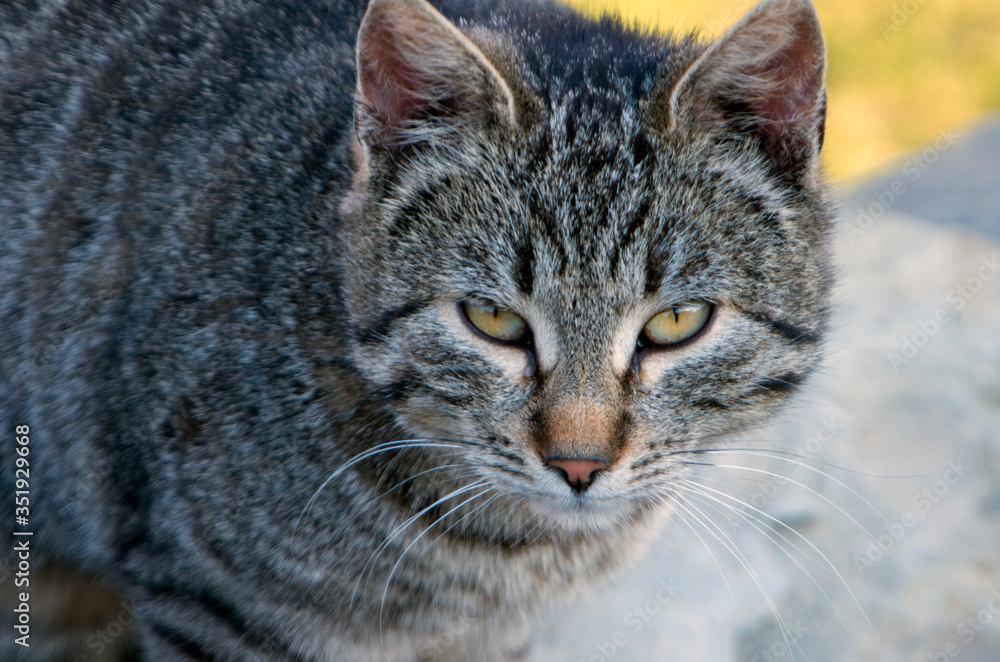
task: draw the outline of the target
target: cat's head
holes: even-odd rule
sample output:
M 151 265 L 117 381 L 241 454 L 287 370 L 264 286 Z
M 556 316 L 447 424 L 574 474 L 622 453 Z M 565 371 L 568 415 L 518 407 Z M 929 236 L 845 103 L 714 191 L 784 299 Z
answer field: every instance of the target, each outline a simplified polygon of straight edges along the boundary
M 766 0 L 719 40 L 705 47 L 692 40 L 677 43 L 627 31 L 611 21 L 595 24 L 553 13 L 555 24 L 532 31 L 501 18 L 488 28 L 459 29 L 422 0 L 373 0 L 359 32 L 356 116 L 358 172 L 343 206 L 344 300 L 349 317 L 351 361 L 408 437 L 472 442 L 441 462 L 458 463 L 546 519 L 567 528 L 602 527 L 664 497 L 693 450 L 719 444 L 723 436 L 759 425 L 789 398 L 817 362 L 830 280 L 826 239 L 831 218 L 818 171 L 825 113 L 825 51 L 816 12 L 809 0 Z

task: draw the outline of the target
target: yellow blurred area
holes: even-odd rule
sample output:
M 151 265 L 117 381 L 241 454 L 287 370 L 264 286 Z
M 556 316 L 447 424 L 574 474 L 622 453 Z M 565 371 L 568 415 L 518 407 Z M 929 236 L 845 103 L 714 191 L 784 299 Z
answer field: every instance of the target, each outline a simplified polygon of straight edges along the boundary
M 825 155 L 827 171 L 836 180 L 850 180 L 877 169 L 950 128 L 960 129 L 985 113 L 1000 108 L 1000 0 L 816 0 L 829 50 L 829 109 Z M 569 0 L 570 4 L 590 14 L 613 13 L 661 30 L 682 33 L 698 30 L 705 38 L 718 36 L 756 3 L 752 0 Z

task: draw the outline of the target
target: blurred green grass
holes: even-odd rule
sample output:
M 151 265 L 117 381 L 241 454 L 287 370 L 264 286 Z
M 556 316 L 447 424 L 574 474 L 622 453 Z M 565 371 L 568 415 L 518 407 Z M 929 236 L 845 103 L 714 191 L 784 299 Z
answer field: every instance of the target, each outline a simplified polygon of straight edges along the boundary
M 823 23 L 829 51 L 829 112 L 825 156 L 827 172 L 836 180 L 852 181 L 885 166 L 919 145 L 930 142 L 943 130 L 963 127 L 982 115 L 1000 108 L 1000 4 L 995 0 L 815 0 Z M 648 26 L 680 33 L 697 30 L 706 37 L 719 35 L 756 3 L 751 0 L 567 0 L 589 14 L 614 13 Z

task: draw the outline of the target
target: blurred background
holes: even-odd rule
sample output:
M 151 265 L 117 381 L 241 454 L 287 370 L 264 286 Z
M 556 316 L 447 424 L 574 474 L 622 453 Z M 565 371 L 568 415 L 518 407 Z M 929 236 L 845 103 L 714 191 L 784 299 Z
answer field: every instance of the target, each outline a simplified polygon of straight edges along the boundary
M 942 129 L 967 127 L 989 112 L 1000 109 L 1000 4 L 995 0 L 815 0 L 825 31 L 829 53 L 829 110 L 825 154 L 827 170 L 833 179 L 849 185 L 896 161 L 916 147 L 933 141 Z M 720 35 L 756 3 L 749 0 L 568 0 L 570 4 L 590 14 L 617 13 L 629 20 L 665 31 L 684 32 L 697 31 L 706 38 Z

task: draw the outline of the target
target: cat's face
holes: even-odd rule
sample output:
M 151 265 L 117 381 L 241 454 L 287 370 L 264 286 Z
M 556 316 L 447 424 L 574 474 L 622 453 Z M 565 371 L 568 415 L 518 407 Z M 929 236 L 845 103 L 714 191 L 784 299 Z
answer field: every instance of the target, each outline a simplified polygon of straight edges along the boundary
M 702 100 L 719 69 L 751 66 L 725 51 L 726 38 L 742 47 L 740 31 L 779 30 L 790 18 L 773 10 L 729 35 L 683 77 L 668 73 L 647 100 L 634 98 L 628 81 L 538 99 L 512 76 L 471 83 L 473 92 L 451 88 L 445 102 L 415 97 L 410 80 L 360 84 L 361 174 L 345 209 L 346 301 L 351 317 L 353 362 L 399 423 L 415 438 L 465 441 L 458 462 L 544 519 L 568 529 L 606 527 L 664 498 L 699 448 L 718 447 L 725 436 L 760 425 L 794 390 L 816 363 L 829 281 L 825 237 L 829 215 L 814 173 L 821 121 L 805 112 L 822 102 L 822 66 L 802 78 L 819 77 L 785 130 L 795 141 L 772 140 L 765 127 L 743 130 L 747 114 L 730 117 Z M 407 19 L 370 17 L 358 52 L 361 70 L 394 48 L 392 28 L 402 21 L 407 30 L 436 30 L 436 15 Z M 463 68 L 484 66 L 491 76 L 501 76 L 478 51 L 465 62 L 455 53 L 448 65 Z M 413 119 L 426 104 L 428 129 Z M 455 50 L 476 48 L 455 36 Z M 421 63 L 417 52 L 394 60 Z

